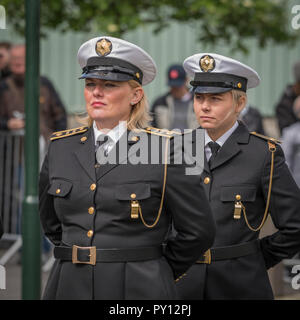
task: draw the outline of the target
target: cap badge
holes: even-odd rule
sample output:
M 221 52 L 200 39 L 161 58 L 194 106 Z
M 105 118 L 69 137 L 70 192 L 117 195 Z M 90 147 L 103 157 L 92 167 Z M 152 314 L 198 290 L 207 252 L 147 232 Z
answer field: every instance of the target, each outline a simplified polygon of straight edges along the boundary
M 200 62 L 199 63 L 200 67 L 203 72 L 209 72 L 213 70 L 214 70 L 215 66 L 215 61 L 213 57 L 209 55 L 205 55 L 200 58 Z
M 97 41 L 95 51 L 96 49 L 96 53 L 100 56 L 105 56 L 111 53 L 112 49 L 112 45 L 111 41 L 105 38 L 102 39 Z

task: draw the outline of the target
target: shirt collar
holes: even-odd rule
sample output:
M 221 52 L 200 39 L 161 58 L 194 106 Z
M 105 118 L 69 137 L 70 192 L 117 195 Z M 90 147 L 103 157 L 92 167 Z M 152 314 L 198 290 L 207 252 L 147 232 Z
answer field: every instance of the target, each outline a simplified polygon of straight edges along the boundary
M 233 132 L 237 129 L 238 125 L 239 125 L 237 121 L 236 121 L 232 127 L 219 138 L 214 142 L 218 143 L 221 148 L 223 145 Z M 209 136 L 206 130 L 205 131 L 205 147 L 207 146 L 209 142 L 213 141 Z
M 95 144 L 97 144 L 97 139 L 98 139 L 100 135 L 105 134 L 109 137 L 114 144 L 116 144 L 120 138 L 127 130 L 127 128 L 126 121 L 120 121 L 118 125 L 109 131 L 108 132 L 104 132 L 98 129 L 96 125 L 95 120 L 93 123 L 93 127 L 95 140 Z

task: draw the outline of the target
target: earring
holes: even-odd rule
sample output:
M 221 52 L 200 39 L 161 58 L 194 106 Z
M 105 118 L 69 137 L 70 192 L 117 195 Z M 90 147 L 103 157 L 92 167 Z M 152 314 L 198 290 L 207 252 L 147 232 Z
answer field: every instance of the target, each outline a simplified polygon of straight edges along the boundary
M 132 106 L 136 104 L 134 102 L 130 102 L 131 107 Z

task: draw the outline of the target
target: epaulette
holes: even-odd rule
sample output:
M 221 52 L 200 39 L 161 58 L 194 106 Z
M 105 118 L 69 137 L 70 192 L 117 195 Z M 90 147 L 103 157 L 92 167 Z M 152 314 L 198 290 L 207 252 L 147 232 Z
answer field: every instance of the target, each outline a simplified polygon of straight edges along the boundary
M 182 135 L 182 133 L 177 131 L 165 129 L 161 129 L 153 127 L 148 127 L 144 129 L 141 129 L 141 131 L 156 135 L 163 136 L 163 137 L 172 138 L 177 135 Z
M 281 144 L 281 141 L 275 138 L 269 137 L 255 132 L 251 132 L 249 133 L 265 140 L 273 142 L 277 144 Z
M 54 140 L 70 136 L 87 131 L 88 129 L 88 127 L 86 126 L 82 126 L 77 128 L 66 130 L 55 132 L 51 135 L 50 140 Z

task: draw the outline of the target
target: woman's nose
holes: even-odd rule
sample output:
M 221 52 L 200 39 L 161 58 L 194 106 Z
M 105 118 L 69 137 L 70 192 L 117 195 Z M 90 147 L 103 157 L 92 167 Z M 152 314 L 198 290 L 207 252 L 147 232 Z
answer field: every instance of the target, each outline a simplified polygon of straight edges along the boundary
M 96 96 L 103 96 L 103 86 L 98 84 L 94 87 L 93 94 Z

